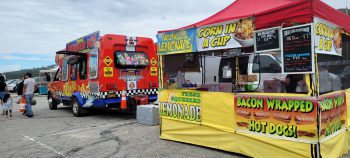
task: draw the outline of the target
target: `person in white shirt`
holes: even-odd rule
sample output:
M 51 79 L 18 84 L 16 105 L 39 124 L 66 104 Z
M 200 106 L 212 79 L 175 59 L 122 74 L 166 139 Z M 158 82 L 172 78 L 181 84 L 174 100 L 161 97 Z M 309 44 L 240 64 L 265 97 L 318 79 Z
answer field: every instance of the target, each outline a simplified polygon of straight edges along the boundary
M 25 81 L 24 79 L 23 93 L 26 100 L 26 116 L 31 117 L 33 117 L 33 112 L 31 106 L 31 102 L 33 98 L 35 89 L 37 88 L 37 86 L 34 79 L 32 77 L 31 79 L 32 75 L 31 73 L 27 73 L 24 75 Z

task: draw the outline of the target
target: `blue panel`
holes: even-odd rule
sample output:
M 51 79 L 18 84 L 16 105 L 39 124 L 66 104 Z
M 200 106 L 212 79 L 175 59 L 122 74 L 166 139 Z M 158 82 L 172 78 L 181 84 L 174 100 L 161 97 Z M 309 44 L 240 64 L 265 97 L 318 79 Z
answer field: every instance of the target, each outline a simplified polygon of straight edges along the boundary
M 71 97 L 67 96 L 61 96 L 61 99 L 64 100 L 71 100 Z
M 158 95 L 149 95 L 149 101 L 152 102 L 156 101 L 158 99 Z
M 122 98 L 113 98 L 109 99 L 96 99 L 91 103 L 93 104 L 91 108 L 106 108 L 106 105 L 109 104 L 116 104 L 120 103 L 121 99 Z
M 76 97 L 78 102 L 79 106 L 83 106 L 85 103 L 85 102 L 80 93 L 81 92 L 76 92 L 72 95 Z

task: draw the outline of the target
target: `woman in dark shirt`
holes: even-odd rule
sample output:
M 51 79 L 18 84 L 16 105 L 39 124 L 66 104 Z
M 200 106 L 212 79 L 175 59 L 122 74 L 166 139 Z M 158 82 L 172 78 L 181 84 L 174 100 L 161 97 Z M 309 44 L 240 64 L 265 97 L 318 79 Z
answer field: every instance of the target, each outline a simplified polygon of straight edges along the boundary
M 22 81 L 18 83 L 18 85 L 17 92 L 18 96 L 22 96 L 23 94 L 23 84 L 24 80 L 22 80 Z
M 3 103 L 4 95 L 8 92 L 7 87 L 5 80 L 5 77 L 1 75 L 0 76 L 0 103 L 2 107 Z M 4 109 L 2 115 L 6 114 L 5 113 Z

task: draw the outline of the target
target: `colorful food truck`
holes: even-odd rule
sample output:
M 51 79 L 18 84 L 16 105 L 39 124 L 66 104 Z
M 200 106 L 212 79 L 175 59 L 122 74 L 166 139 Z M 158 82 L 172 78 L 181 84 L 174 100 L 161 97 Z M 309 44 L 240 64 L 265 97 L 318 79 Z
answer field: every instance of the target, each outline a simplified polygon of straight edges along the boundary
M 65 105 L 72 106 L 74 116 L 80 116 L 85 114 L 89 108 L 114 108 L 125 111 L 129 111 L 135 109 L 137 105 L 146 104 L 157 100 L 158 74 L 156 46 L 151 38 L 139 37 L 132 37 L 121 35 L 106 34 L 100 37 L 99 32 L 95 32 L 68 43 L 67 42 L 66 49 L 56 52 L 56 57 L 55 61 L 59 65 L 59 69 L 54 77 L 54 81 L 49 84 L 49 107 L 54 111 L 61 102 Z

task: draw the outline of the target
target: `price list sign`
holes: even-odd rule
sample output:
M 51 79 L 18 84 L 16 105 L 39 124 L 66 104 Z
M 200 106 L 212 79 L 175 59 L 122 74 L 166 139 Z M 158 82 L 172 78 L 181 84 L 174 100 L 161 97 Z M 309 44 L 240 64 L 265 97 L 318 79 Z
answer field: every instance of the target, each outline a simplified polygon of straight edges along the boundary
M 313 60 L 314 56 L 313 52 L 312 29 L 311 23 L 306 25 L 301 25 L 282 29 L 282 64 L 283 68 L 282 69 L 282 73 L 287 74 L 305 74 L 314 72 L 314 64 Z
M 280 27 L 274 27 L 276 28 L 272 28 L 263 30 L 259 30 L 254 33 L 255 49 L 255 53 L 267 52 L 272 51 L 279 51 L 280 49 L 280 35 L 279 37 L 280 31 Z

